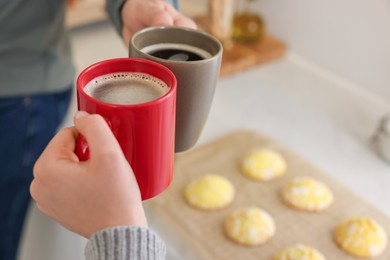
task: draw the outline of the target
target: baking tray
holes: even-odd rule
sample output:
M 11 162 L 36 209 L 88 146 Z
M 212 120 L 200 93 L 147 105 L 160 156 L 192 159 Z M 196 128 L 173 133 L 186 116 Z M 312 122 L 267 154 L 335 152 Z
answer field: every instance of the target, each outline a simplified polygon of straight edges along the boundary
M 179 237 L 181 242 L 199 259 L 272 259 L 275 254 L 287 246 L 302 243 L 315 247 L 325 255 L 328 260 L 349 260 L 358 259 L 341 251 L 333 241 L 332 233 L 334 229 L 340 222 L 349 217 L 358 216 L 371 217 L 383 226 L 388 234 L 390 230 L 390 219 L 385 215 L 323 172 L 318 168 L 294 152 L 268 137 L 255 132 L 247 131 L 241 131 L 230 134 L 219 139 L 184 153 L 178 154 L 175 163 L 175 177 L 170 187 L 161 195 L 147 202 L 151 214 L 158 217 L 160 222 L 164 224 L 168 230 Z M 227 238 L 224 233 L 223 224 L 227 216 L 233 211 L 241 206 L 256 206 L 266 210 L 273 216 L 276 224 L 276 235 L 264 245 L 249 247 L 236 244 Z M 233 182 L 236 192 L 234 202 L 222 210 L 206 211 L 192 208 L 184 201 L 183 192 L 187 184 L 192 180 L 207 173 L 213 173 L 223 175 Z M 316 213 L 304 212 L 290 208 L 283 203 L 280 197 L 280 190 L 282 186 L 295 176 L 310 176 L 326 183 L 334 193 L 335 199 L 333 204 L 325 211 Z M 286 160 L 288 167 L 286 174 L 281 178 L 268 182 L 260 182 L 249 179 L 241 174 L 239 165 L 242 158 L 246 152 L 255 148 L 267 148 L 272 149 L 282 154 Z M 390 250 L 388 246 L 382 256 L 374 259 L 390 260 Z

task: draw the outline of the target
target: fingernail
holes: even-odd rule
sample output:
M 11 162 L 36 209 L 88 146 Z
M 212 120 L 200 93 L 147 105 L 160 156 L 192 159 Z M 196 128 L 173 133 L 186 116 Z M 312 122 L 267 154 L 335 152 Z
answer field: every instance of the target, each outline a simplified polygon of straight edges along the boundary
M 88 112 L 82 111 L 77 111 L 74 117 L 76 118 L 74 119 L 79 119 L 84 117 L 90 114 L 86 113 Z

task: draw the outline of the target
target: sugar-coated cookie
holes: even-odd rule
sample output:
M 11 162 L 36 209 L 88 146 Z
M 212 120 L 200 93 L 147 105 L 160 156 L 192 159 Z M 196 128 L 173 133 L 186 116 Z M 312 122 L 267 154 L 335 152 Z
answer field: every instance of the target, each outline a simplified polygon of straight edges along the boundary
M 298 244 L 297 245 L 291 246 L 286 248 L 279 253 L 274 257 L 274 260 L 326 260 L 325 256 L 317 250 L 314 248 L 306 245 Z
M 188 184 L 184 192 L 184 197 L 188 204 L 194 207 L 207 210 L 220 209 L 231 203 L 234 197 L 235 192 L 234 187 L 230 181 L 226 178 L 222 176 L 214 174 L 207 174 Z
M 257 180 L 264 181 L 268 181 L 276 178 L 281 176 L 285 173 L 287 166 L 285 161 L 281 154 L 271 150 L 265 149 L 258 149 L 250 151 L 246 154 L 242 160 L 241 165 L 241 169 L 244 175 L 250 178 Z
M 228 216 L 225 222 L 225 232 L 230 239 L 238 243 L 243 245 L 250 246 L 259 245 L 264 243 L 274 236 L 275 232 L 275 224 L 273 219 L 270 214 L 263 210 L 259 208 L 255 207 L 248 207 L 246 208 L 242 208 L 235 210 L 232 214 Z
M 338 246 L 346 252 L 354 256 L 361 257 L 369 258 L 376 257 L 382 254 L 386 247 L 387 243 L 387 236 L 385 231 L 377 222 L 372 219 L 368 218 L 362 218 L 355 217 L 346 220 L 339 225 L 335 230 L 334 234 L 334 238 Z
M 323 183 L 319 181 L 309 177 L 295 177 L 290 181 L 285 184 L 281 191 L 281 195 L 283 199 L 288 205 L 300 210 L 309 211 L 321 211 L 329 207 L 332 203 L 334 199 L 332 191 Z

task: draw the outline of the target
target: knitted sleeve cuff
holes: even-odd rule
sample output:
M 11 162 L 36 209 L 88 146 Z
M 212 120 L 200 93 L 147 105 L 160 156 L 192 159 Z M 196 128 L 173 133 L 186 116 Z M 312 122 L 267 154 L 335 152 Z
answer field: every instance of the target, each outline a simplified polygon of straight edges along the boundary
M 156 260 L 165 259 L 166 252 L 166 248 L 164 243 L 155 232 L 147 228 L 127 226 L 120 226 L 105 229 L 97 232 L 91 237 L 87 243 L 85 250 L 85 256 L 87 260 L 105 260 L 150 259 Z
M 122 26 L 121 11 L 125 1 L 132 1 L 130 0 L 107 0 L 105 8 L 109 18 L 119 35 L 122 35 Z M 177 9 L 179 8 L 179 4 L 178 0 L 169 0 L 167 1 Z M 166 0 L 161 0 L 164 1 Z
M 122 35 L 122 27 L 121 10 L 126 0 L 107 0 L 105 8 L 108 15 L 108 17 L 114 26 L 119 35 Z

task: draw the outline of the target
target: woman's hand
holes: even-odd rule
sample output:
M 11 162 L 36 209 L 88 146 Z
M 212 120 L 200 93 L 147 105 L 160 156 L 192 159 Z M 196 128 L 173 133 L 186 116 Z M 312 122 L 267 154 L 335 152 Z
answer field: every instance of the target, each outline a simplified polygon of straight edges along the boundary
M 74 119 L 75 127 L 62 129 L 51 141 L 35 164 L 34 171 L 34 179 L 31 185 L 30 190 L 32 196 L 40 210 L 68 229 L 87 238 L 99 230 L 114 226 L 129 225 L 146 227 L 147 223 L 142 204 L 139 188 L 132 170 L 124 156 L 118 143 L 104 119 L 98 115 L 90 115 L 85 112 L 78 112 Z M 74 152 L 78 132 L 82 134 L 87 140 L 90 151 L 90 160 L 81 163 Z

